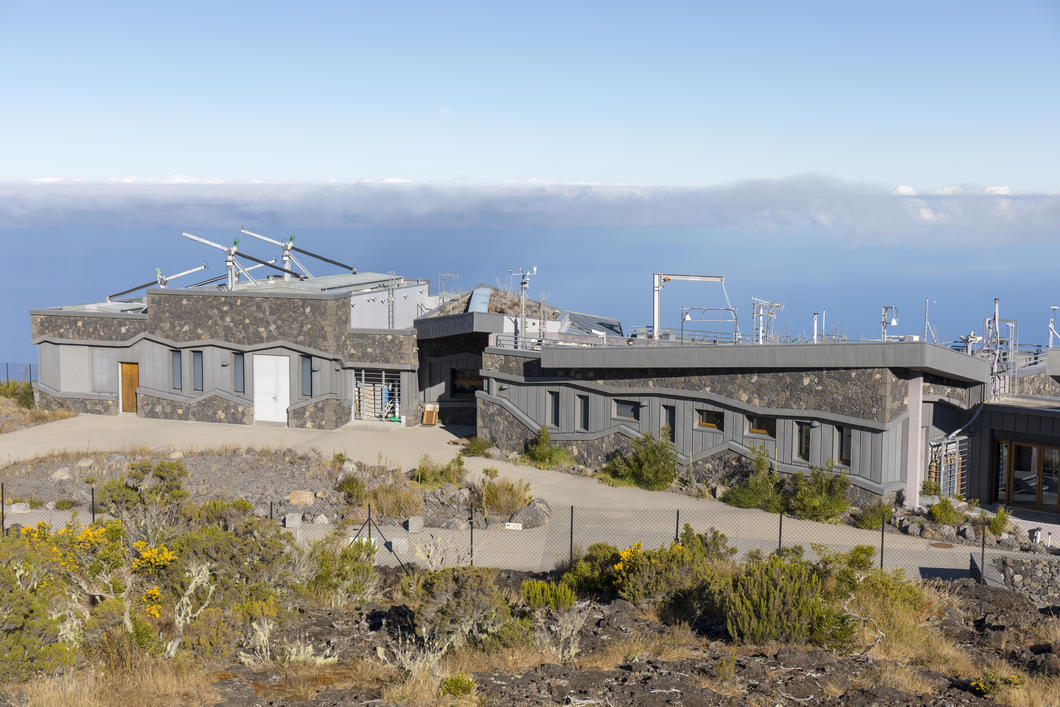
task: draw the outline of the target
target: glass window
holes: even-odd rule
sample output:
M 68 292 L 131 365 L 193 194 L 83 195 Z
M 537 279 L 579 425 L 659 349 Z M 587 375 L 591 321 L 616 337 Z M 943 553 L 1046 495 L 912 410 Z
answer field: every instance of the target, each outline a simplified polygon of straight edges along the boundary
M 233 390 L 236 392 L 245 392 L 245 381 L 244 354 L 236 352 L 233 356 Z
M 1053 448 L 1041 448 L 1042 462 L 1041 495 L 1041 507 L 1045 510 L 1055 510 L 1057 506 L 1058 494 L 1058 480 L 1060 480 L 1060 450 Z
M 549 424 L 555 427 L 559 427 L 560 421 L 560 397 L 559 392 L 549 391 L 547 394 L 548 402 Z
M 615 400 L 615 416 L 620 417 L 640 420 L 639 419 L 639 403 L 629 401 Z
M 177 350 L 171 351 L 172 373 L 171 371 L 173 389 L 182 390 L 182 352 Z
M 478 370 L 472 369 L 452 368 L 450 371 L 450 396 L 456 398 L 474 398 L 476 391 L 483 390 L 483 380 Z
M 198 391 L 203 391 L 203 351 L 193 351 L 193 390 Z
M 1008 488 L 1008 477 L 1010 446 L 1008 441 L 1000 441 L 995 443 L 995 496 L 994 500 L 1004 503 L 1009 502 L 1007 490 Z
M 796 422 L 796 458 L 808 462 L 810 458 L 811 423 L 807 422 Z
M 589 395 L 578 395 L 578 412 L 579 428 L 583 430 L 588 430 L 590 421 L 589 414 Z
M 752 434 L 765 435 L 763 436 L 775 437 L 776 433 L 776 420 L 772 418 L 761 416 L 750 416 L 748 419 L 748 432 Z
M 662 405 L 663 415 L 663 426 L 671 443 L 676 443 L 676 407 L 669 405 Z
M 301 356 L 301 395 L 311 397 L 313 393 L 312 366 L 312 357 L 308 356 Z
M 697 410 L 698 420 L 698 426 L 722 431 L 724 428 L 724 415 L 721 411 Z
M 839 464 L 850 466 L 851 460 L 852 436 L 852 428 L 845 426 L 837 426 L 836 431 L 838 440 L 838 447 L 837 460 Z
M 1035 507 L 1037 498 L 1037 472 L 1034 462 L 1034 447 L 1029 445 L 1014 444 L 1013 449 L 1013 464 L 1011 502 L 1015 505 Z

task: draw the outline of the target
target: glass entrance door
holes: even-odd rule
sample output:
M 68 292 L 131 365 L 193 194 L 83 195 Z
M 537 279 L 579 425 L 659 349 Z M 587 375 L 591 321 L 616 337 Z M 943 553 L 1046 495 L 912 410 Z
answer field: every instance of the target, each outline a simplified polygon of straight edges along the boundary
M 1060 482 L 1060 450 L 1053 448 L 1040 448 L 1042 462 L 1040 486 L 1041 490 L 1040 507 L 1044 510 L 1056 510 L 1058 499 L 1058 482 Z
M 1013 462 L 1010 493 L 1011 504 L 1029 508 L 1035 508 L 1037 504 L 1038 482 L 1038 474 L 1035 462 L 1035 448 L 1029 445 L 1013 444 Z

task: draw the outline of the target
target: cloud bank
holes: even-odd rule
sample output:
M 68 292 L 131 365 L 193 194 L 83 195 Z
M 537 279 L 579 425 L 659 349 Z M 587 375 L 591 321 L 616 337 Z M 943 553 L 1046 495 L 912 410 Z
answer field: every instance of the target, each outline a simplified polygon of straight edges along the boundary
M 923 195 L 908 186 L 886 187 L 809 175 L 698 188 L 532 182 L 487 184 L 423 183 L 404 180 L 361 181 L 346 183 L 225 183 L 188 177 L 94 183 L 65 180 L 0 184 L 0 229 L 84 227 L 97 228 L 227 228 L 240 223 L 304 232 L 314 229 L 532 230 L 550 228 L 640 229 L 731 229 L 780 236 L 806 228 L 861 242 L 897 242 L 924 238 L 966 240 L 1016 239 L 1024 241 L 1054 238 L 1060 223 L 1060 194 L 1014 194 L 1006 187 L 952 187 Z

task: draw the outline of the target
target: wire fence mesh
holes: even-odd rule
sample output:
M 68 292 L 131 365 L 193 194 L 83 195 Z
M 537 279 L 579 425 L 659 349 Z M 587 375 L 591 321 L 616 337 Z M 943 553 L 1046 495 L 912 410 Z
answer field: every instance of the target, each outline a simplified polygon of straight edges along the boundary
M 0 383 L 15 382 L 23 382 L 34 381 L 38 379 L 38 369 L 36 364 L 24 363 L 0 362 Z

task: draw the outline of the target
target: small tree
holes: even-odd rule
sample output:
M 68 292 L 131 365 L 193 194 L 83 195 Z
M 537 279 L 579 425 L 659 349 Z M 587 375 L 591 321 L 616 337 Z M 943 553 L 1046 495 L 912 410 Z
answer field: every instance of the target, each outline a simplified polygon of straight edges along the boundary
M 650 433 L 646 433 L 641 437 L 632 441 L 633 449 L 632 453 L 612 460 L 605 467 L 605 473 L 617 479 L 631 481 L 639 487 L 651 490 L 660 490 L 669 487 L 675 476 L 677 456 L 669 437 L 669 428 L 664 426 L 659 438 L 654 438 Z

